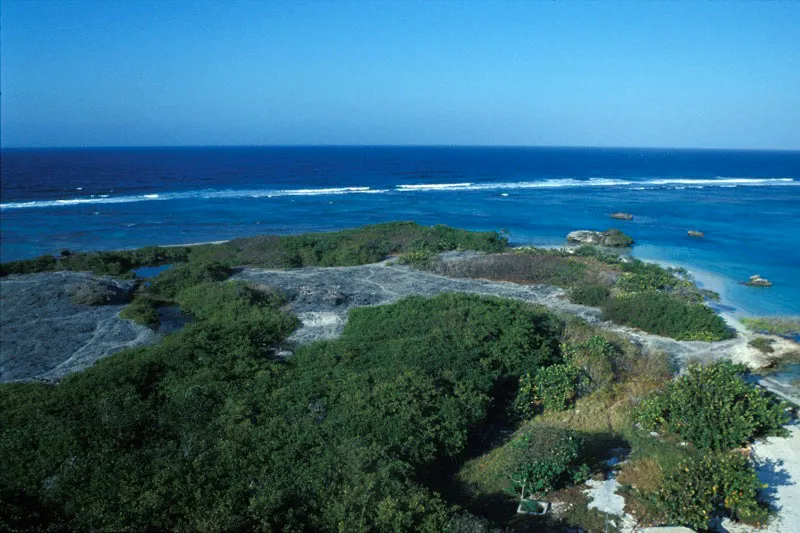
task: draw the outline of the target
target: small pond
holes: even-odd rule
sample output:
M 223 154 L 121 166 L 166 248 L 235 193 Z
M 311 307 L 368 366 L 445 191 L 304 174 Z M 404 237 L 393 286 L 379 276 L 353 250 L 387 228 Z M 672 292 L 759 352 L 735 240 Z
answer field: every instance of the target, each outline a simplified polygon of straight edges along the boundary
M 133 270 L 137 278 L 149 278 L 154 277 L 166 270 L 172 268 L 173 264 L 164 264 L 166 265 L 154 266 L 150 266 L 140 267 Z

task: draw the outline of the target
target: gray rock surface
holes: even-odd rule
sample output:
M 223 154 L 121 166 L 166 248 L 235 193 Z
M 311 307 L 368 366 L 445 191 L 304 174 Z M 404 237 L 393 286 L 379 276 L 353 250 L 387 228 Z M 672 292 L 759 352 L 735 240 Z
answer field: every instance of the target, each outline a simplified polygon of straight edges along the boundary
M 575 243 L 590 245 L 599 245 L 602 243 L 603 233 L 598 231 L 582 230 L 579 230 L 568 233 L 567 237 L 567 241 Z
M 123 281 L 76 272 L 58 272 L 26 275 L 13 275 L 0 279 L 0 382 L 5 382 L 32 379 L 52 381 L 92 365 L 99 359 L 126 348 L 152 342 L 158 337 L 152 330 L 116 316 L 125 305 L 107 305 L 91 306 L 72 303 L 69 296 L 78 286 L 89 283 L 103 285 L 117 293 L 128 293 L 133 287 L 133 281 Z

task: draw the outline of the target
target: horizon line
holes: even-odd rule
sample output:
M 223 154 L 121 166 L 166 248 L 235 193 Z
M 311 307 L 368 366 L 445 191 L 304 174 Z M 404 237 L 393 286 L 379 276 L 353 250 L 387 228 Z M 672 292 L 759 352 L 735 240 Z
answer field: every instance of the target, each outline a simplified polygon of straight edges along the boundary
M 62 146 L 52 145 L 14 145 L 8 146 L 0 145 L 0 150 L 63 150 L 164 149 L 227 148 L 485 148 L 556 149 L 617 150 L 664 150 L 687 151 L 736 151 L 759 152 L 800 152 L 800 148 L 773 148 L 681 147 L 647 146 L 621 146 L 599 145 L 595 146 L 581 145 L 556 145 L 492 144 L 488 145 L 476 144 L 195 144 L 176 145 L 166 144 L 164 145 L 66 145 Z

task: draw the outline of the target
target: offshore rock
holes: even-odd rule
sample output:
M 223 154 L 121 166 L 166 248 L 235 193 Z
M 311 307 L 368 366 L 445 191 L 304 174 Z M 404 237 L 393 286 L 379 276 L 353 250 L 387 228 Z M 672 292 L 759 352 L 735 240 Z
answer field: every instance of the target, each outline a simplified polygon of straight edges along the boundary
M 603 232 L 584 230 L 573 231 L 566 236 L 568 242 L 590 245 L 597 245 L 609 247 L 626 247 L 633 244 L 633 239 L 621 231 L 613 228 Z
M 750 277 L 749 281 L 742 283 L 750 286 L 765 287 L 769 287 L 773 285 L 772 282 L 767 279 L 763 278 L 757 274 Z
M 622 220 L 626 220 L 628 221 L 633 220 L 633 215 L 629 213 L 621 212 L 615 212 L 610 215 L 610 217 L 615 219 Z
M 688 236 L 698 238 L 702 238 L 704 237 L 704 233 L 700 231 L 694 230 L 690 230 L 687 232 Z

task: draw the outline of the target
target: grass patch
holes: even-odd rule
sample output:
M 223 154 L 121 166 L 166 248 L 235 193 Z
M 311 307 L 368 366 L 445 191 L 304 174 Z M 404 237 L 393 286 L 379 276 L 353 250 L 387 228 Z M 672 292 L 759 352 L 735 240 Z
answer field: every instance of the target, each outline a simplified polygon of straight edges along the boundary
M 761 317 L 757 318 L 742 318 L 741 322 L 752 331 L 776 335 L 795 336 L 800 335 L 800 317 Z
M 599 284 L 587 284 L 575 288 L 570 291 L 570 299 L 573 303 L 590 306 L 599 307 L 603 306 L 610 297 L 610 289 L 608 286 Z
M 523 284 L 547 284 L 562 287 L 570 287 L 587 282 L 590 278 L 587 263 L 553 254 L 543 254 L 527 251 L 488 255 L 469 259 L 454 261 L 435 261 L 426 268 L 436 274 L 459 278 L 486 279 L 497 281 L 505 281 Z

